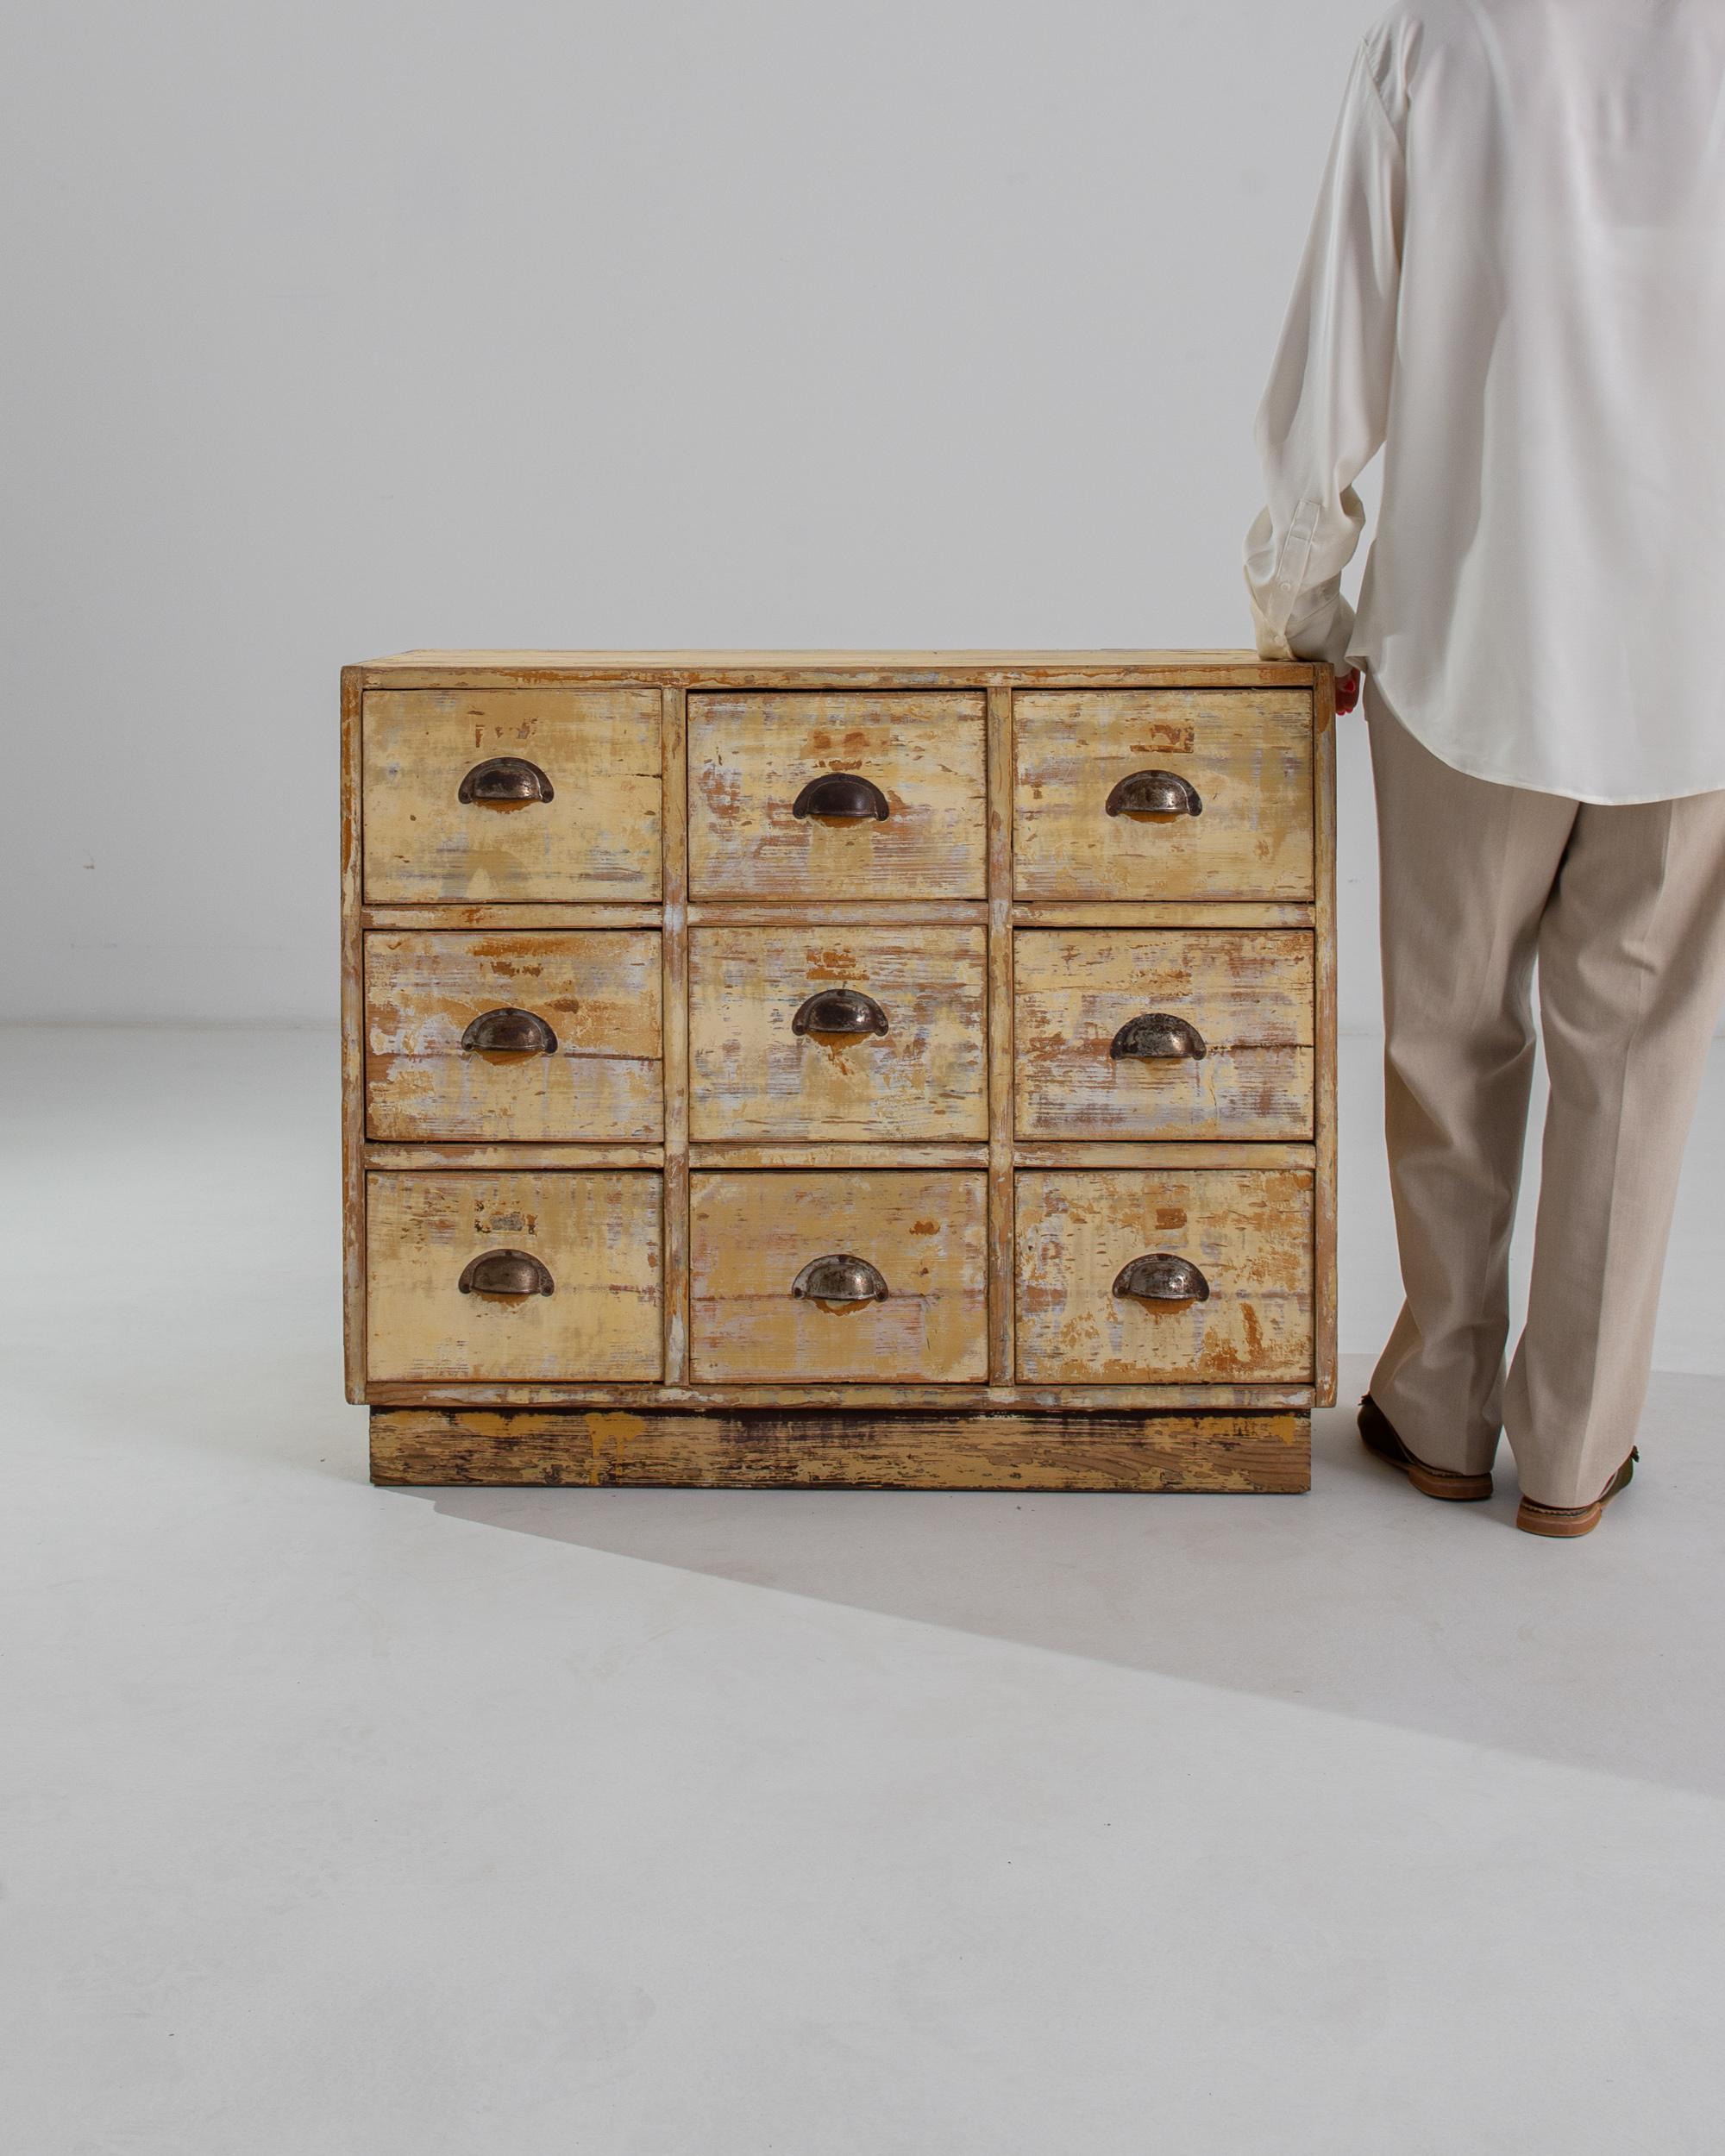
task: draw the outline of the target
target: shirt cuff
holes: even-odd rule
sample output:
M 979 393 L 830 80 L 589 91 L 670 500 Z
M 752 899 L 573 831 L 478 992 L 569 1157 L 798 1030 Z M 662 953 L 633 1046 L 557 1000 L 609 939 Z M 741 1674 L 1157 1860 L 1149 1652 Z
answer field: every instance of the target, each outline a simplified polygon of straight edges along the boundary
M 1327 663 L 1339 671 L 1346 667 L 1355 622 L 1355 611 L 1339 589 L 1339 580 L 1296 619 L 1280 624 L 1264 613 L 1253 599 L 1252 605 L 1259 656 Z
M 1285 627 L 1264 611 L 1249 589 L 1248 596 L 1252 615 L 1256 645 L 1258 656 L 1269 660 L 1294 661 L 1296 656 L 1290 645 Z
M 1287 632 L 1289 647 L 1303 660 L 1325 661 L 1339 671 L 1346 670 L 1355 621 L 1355 611 L 1337 589 L 1317 608 L 1298 623 L 1290 624 Z

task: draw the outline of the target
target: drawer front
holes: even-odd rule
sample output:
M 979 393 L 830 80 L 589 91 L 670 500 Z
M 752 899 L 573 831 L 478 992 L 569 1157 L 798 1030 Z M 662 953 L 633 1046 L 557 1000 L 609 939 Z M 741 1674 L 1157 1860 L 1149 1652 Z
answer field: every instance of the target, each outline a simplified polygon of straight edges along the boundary
M 380 1141 L 657 1141 L 663 1134 L 661 940 L 656 931 L 586 931 L 514 934 L 437 932 L 372 933 L 365 938 L 367 1133 Z
M 988 1372 L 986 1177 L 978 1172 L 836 1171 L 697 1173 L 691 1176 L 691 1372 L 698 1382 L 984 1382 Z M 794 1290 L 814 1260 L 853 1257 L 875 1269 L 886 1289 L 885 1300 L 840 1300 Z M 817 1272 L 808 1285 L 867 1289 L 873 1282 L 859 1270 L 848 1282 Z
M 373 1382 L 433 1380 L 655 1381 L 662 1376 L 661 1177 L 649 1171 L 580 1171 L 536 1174 L 373 1174 L 367 1177 L 367 1376 Z M 535 1279 L 527 1267 L 503 1257 L 509 1251 L 543 1267 L 553 1292 L 503 1293 Z M 467 1269 L 488 1255 L 493 1263 L 474 1280 Z
M 1020 1171 L 1016 1178 L 1018 1376 L 1026 1383 L 1310 1382 L 1313 1374 L 1313 1173 L 1308 1169 L 1216 1169 L 1157 1171 Z M 1199 1268 L 1208 1299 L 1166 1300 L 1114 1288 L 1134 1260 L 1179 1258 Z M 1176 1289 L 1187 1282 L 1153 1275 L 1143 1287 Z
M 696 928 L 691 934 L 691 1134 L 695 1139 L 877 1140 L 987 1138 L 988 1129 L 986 1074 L 986 932 L 980 929 Z
M 1013 701 L 1015 748 L 1014 890 L 1020 900 L 1123 902 L 1187 897 L 1302 901 L 1314 897 L 1312 702 L 1308 691 L 1148 689 L 1018 693 Z M 1163 798 L 1186 802 L 1177 812 L 1136 809 L 1130 803 Z M 1164 797 L 1154 777 L 1158 773 L 1178 783 Z M 1128 779 L 1139 784 L 1117 795 Z
M 985 704 L 981 693 L 693 693 L 688 699 L 690 890 L 694 899 L 980 898 L 986 895 Z M 842 774 L 867 784 L 841 789 L 830 783 Z M 810 802 L 805 790 L 825 778 L 830 784 Z
M 369 691 L 362 715 L 362 845 L 365 896 L 370 903 L 654 901 L 661 895 L 661 714 L 657 689 L 627 687 Z M 550 799 L 530 798 L 542 781 Z
M 1308 931 L 1040 930 L 1019 931 L 1014 939 L 1016 1129 L 1020 1138 L 1075 1140 L 1115 1138 L 1309 1140 L 1314 1132 L 1314 945 Z

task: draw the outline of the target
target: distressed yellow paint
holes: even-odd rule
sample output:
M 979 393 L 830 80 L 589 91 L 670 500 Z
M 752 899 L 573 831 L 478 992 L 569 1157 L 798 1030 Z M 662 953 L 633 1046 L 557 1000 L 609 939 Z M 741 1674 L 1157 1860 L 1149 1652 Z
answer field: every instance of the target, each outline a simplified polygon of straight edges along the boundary
M 1020 1139 L 1305 1140 L 1314 1135 L 1314 937 L 1302 931 L 1039 929 L 1018 931 L 1015 941 L 1016 1130 Z M 1109 1050 L 1117 1031 L 1135 1017 L 1155 1012 L 1182 1018 L 1196 1030 L 1207 1049 L 1201 1059 L 1113 1058 Z
M 987 895 L 984 698 L 975 692 L 858 692 L 691 693 L 688 699 L 690 894 L 693 899 L 981 898 Z M 888 819 L 832 822 L 794 817 L 794 804 L 806 782 L 826 771 L 855 774 L 873 782 L 888 799 Z
M 1190 897 L 1303 901 L 1314 896 L 1312 695 L 1305 690 L 1181 688 L 1019 692 L 1013 699 L 1016 749 L 1013 886 L 1019 900 L 1124 902 Z M 1146 768 L 1172 771 L 1197 790 L 1203 805 L 1200 816 L 1108 817 L 1105 803 L 1118 780 Z
M 1333 933 L 1330 673 L 1234 653 L 751 654 L 418 654 L 344 674 L 342 793 L 344 1247 L 349 1396 L 392 1413 L 436 1408 L 449 1431 L 397 1462 L 423 1479 L 451 1464 L 480 1480 L 898 1482 L 931 1487 L 1302 1487 L 1307 1408 L 1333 1393 Z M 1111 1299 L 1120 1264 L 1154 1249 L 1188 1250 L 1213 1281 L 1208 1304 L 1160 1311 Z M 837 1312 L 793 1301 L 789 1283 L 811 1257 L 848 1248 L 881 1267 L 888 1300 Z M 461 1267 L 490 1244 L 536 1250 L 558 1292 L 518 1304 L 458 1295 Z M 555 1057 L 474 1057 L 458 1046 L 471 1018 L 506 1004 L 539 1012 L 559 1035 Z M 850 986 L 883 1006 L 888 1033 L 846 1041 L 793 1035 L 795 1007 L 816 988 Z M 1199 818 L 1108 819 L 1102 806 L 1118 779 L 1157 767 L 1185 776 L 1204 799 Z M 457 802 L 464 774 L 492 755 L 521 755 L 548 772 L 555 801 L 498 809 Z M 1154 1008 L 1184 1017 L 1207 1040 L 1201 1063 L 1109 1058 L 1119 1025 Z M 844 770 L 883 789 L 887 821 L 810 823 L 790 812 L 811 777 Z
M 663 1132 L 661 937 L 656 931 L 598 930 L 509 934 L 456 932 L 376 933 L 365 938 L 367 1131 L 373 1140 L 528 1142 L 657 1140 Z M 473 1019 L 505 1006 L 526 1009 L 545 1020 L 558 1041 L 553 1055 L 486 1055 L 462 1049 L 462 1036 Z
M 651 1171 L 594 1170 L 510 1175 L 374 1173 L 367 1177 L 368 1372 L 379 1382 L 444 1379 L 657 1380 L 661 1374 L 661 1177 Z M 471 1259 L 497 1247 L 525 1250 L 549 1269 L 555 1293 L 509 1300 L 459 1292 L 459 1276 Z
M 1022 1382 L 1101 1384 L 1175 1380 L 1264 1383 L 1310 1379 L 1313 1362 L 1313 1173 L 1300 1169 L 1175 1170 L 1023 1170 L 1016 1176 L 1018 1375 Z M 1135 1258 L 1158 1252 L 1184 1257 L 1199 1266 L 1211 1289 L 1209 1300 L 1164 1305 L 1112 1294 L 1120 1270 Z
M 982 1382 L 987 1378 L 987 1177 L 981 1172 L 859 1171 L 694 1173 L 691 1177 L 691 1377 L 697 1382 L 915 1380 L 924 1383 Z M 826 1307 L 792 1296 L 793 1282 L 811 1259 L 834 1253 L 853 1254 L 875 1266 L 888 1287 L 886 1300 Z
M 362 714 L 362 837 L 365 898 L 372 904 L 445 901 L 543 902 L 653 900 L 661 896 L 661 699 L 656 687 L 554 687 L 368 689 Z M 465 774 L 486 759 L 506 755 L 526 759 L 543 770 L 554 788 L 551 801 L 500 805 L 459 802 L 458 791 Z
M 987 935 L 982 928 L 697 927 L 690 939 L 691 1137 L 703 1140 L 868 1141 L 987 1138 L 986 1011 Z M 801 1002 L 821 989 L 850 987 L 872 997 L 888 1016 L 888 1033 L 844 1038 L 794 1034 L 791 1024 Z

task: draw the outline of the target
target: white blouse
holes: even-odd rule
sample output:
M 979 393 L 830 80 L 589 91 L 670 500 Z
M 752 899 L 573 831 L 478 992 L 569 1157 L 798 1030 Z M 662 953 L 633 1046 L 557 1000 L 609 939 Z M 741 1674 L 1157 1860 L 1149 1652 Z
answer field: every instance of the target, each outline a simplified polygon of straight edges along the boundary
M 1480 777 L 1595 802 L 1657 800 L 1725 784 L 1725 0 L 1420 0 L 1393 7 L 1362 40 L 1350 73 L 1310 235 L 1255 431 L 1269 499 L 1245 538 L 1245 567 L 1260 655 L 1359 664 L 1402 722 L 1442 761 Z M 1354 615 L 1339 587 L 1365 521 L 1352 481 L 1382 445 L 1381 509 Z

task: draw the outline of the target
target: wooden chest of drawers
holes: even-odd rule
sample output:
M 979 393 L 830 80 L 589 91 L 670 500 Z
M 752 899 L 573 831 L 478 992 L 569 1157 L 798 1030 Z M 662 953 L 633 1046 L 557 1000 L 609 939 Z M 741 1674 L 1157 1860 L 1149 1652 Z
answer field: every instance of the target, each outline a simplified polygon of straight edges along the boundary
M 1329 669 L 1227 652 L 412 653 L 346 669 L 342 680 L 344 1156 L 348 1394 L 372 1408 L 372 1473 L 380 1481 L 1301 1490 L 1309 1482 L 1309 1410 L 1334 1398 L 1333 682 Z

